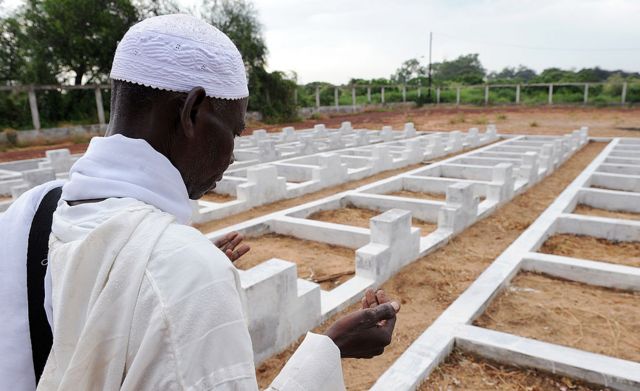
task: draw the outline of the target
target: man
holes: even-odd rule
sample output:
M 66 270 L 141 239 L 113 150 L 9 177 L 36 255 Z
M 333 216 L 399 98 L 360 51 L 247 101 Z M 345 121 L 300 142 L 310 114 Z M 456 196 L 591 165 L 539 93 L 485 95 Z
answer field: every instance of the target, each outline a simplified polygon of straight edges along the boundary
M 107 138 L 94 138 L 85 154 L 72 168 L 53 217 L 45 282 L 45 306 L 54 341 L 37 388 L 44 390 L 72 390 L 257 389 L 251 343 L 243 312 L 243 300 L 237 271 L 230 262 L 248 249 L 239 245 L 241 236 L 224 237 L 217 248 L 196 230 L 186 225 L 191 215 L 190 199 L 197 199 L 212 188 L 232 161 L 233 139 L 242 132 L 248 94 L 245 71 L 239 52 L 224 34 L 199 19 L 185 15 L 169 15 L 148 19 L 132 27 L 120 42 L 113 61 L 111 115 Z M 367 358 L 381 354 L 391 338 L 399 305 L 388 300 L 382 291 L 367 291 L 361 309 L 335 322 L 323 337 L 310 332 L 271 386 L 272 390 L 343 389 L 340 356 Z M 13 294 L 12 313 L 3 332 L 0 354 L 17 352 L 14 360 L 4 357 L 0 361 L 1 389 L 32 389 L 39 374 L 26 368 L 28 359 L 24 346 L 37 347 L 26 323 L 24 290 L 19 287 L 25 276 L 24 267 L 14 261 L 24 259 L 28 226 L 42 196 L 57 184 L 50 184 L 27 193 L 3 216 L 0 225 L 17 240 L 2 256 L 3 270 L 13 271 L 13 291 L 2 292 L 4 300 Z

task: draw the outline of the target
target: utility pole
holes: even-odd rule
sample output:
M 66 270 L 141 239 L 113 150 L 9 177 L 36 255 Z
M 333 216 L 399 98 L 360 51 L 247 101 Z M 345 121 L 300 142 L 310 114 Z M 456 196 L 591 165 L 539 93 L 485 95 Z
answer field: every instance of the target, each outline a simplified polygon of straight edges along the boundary
M 429 39 L 429 56 L 428 77 L 428 101 L 431 102 L 431 98 L 432 78 L 432 32 L 430 32 Z

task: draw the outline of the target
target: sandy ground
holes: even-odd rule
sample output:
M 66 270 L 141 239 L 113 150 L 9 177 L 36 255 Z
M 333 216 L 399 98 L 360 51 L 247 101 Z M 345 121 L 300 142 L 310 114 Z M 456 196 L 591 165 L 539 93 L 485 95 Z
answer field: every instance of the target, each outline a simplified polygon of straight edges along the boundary
M 437 108 L 429 107 L 388 111 L 383 110 L 321 118 L 321 120 L 264 126 L 256 123 L 257 128 L 261 127 L 278 132 L 283 126 L 308 127 L 316 123 L 323 123 L 331 127 L 338 127 L 342 121 L 351 121 L 354 127 L 378 129 L 383 125 L 391 125 L 396 129 L 402 129 L 405 122 L 413 122 L 418 130 L 437 130 L 442 131 L 465 130 L 471 127 L 482 127 L 489 123 L 495 123 L 499 133 L 514 134 L 562 134 L 583 126 L 589 126 L 591 136 L 640 137 L 640 107 L 628 108 L 613 107 L 607 108 L 583 107 L 574 106 L 538 107 L 523 106 L 519 107 L 479 107 L 475 106 L 447 107 L 442 106 Z
M 633 361 L 640 361 L 640 313 L 638 309 L 640 294 L 592 286 L 580 283 L 557 279 L 535 273 L 519 273 L 510 284 L 490 305 L 485 312 L 475 323 L 476 325 L 505 332 Z
M 390 296 L 399 299 L 402 305 L 392 343 L 381 356 L 369 360 L 343 359 L 343 369 L 347 386 L 351 390 L 362 390 L 370 388 L 375 381 L 397 358 L 480 274 L 498 256 L 551 204 L 562 191 L 592 160 L 604 147 L 605 143 L 590 143 L 550 176 L 489 216 L 470 227 L 453 239 L 445 246 L 407 266 L 382 286 Z M 287 350 L 269 359 L 256 370 L 260 386 L 265 388 L 277 374 L 298 345 L 294 345 Z M 320 333 L 331 324 L 331 320 L 315 330 Z M 357 307 L 352 306 L 335 317 L 341 316 Z
M 247 211 L 220 219 L 200 224 L 194 226 L 204 233 L 215 231 L 229 226 L 277 211 L 289 208 L 336 194 L 342 192 L 353 189 L 408 171 L 424 166 L 422 163 L 417 164 L 394 170 L 388 171 L 359 180 L 346 183 L 290 199 L 287 199 L 256 207 Z
M 320 211 L 312 214 L 307 218 L 314 220 L 334 223 L 348 225 L 365 228 L 369 228 L 371 218 L 383 213 L 379 211 L 350 206 L 350 207 L 341 208 L 337 209 Z M 426 222 L 412 217 L 412 226 L 420 228 L 422 237 L 436 230 L 438 224 Z
M 355 251 L 351 249 L 319 242 L 304 240 L 276 234 L 268 234 L 257 237 L 245 238 L 245 243 L 251 246 L 251 251 L 234 263 L 237 268 L 245 270 L 272 258 L 277 258 L 297 263 L 298 277 L 319 283 L 323 289 L 330 290 L 349 279 L 355 273 Z
M 217 230 L 251 219 L 281 210 L 289 208 L 336 194 L 345 191 L 355 189 L 362 186 L 409 171 L 425 166 L 432 163 L 450 158 L 471 151 L 470 149 L 436 159 L 429 163 L 420 163 L 413 165 L 384 172 L 355 181 L 353 181 L 307 194 L 291 199 L 282 200 L 269 204 L 259 206 L 250 210 L 217 220 L 201 224 L 195 225 L 195 227 L 205 233 L 211 232 Z
M 632 220 L 640 220 L 640 213 L 636 213 L 617 211 L 613 211 L 602 209 L 592 207 L 587 205 L 580 204 L 574 209 L 573 213 L 587 215 L 603 217 L 623 219 Z
M 446 200 L 446 193 L 421 192 L 417 192 L 406 190 L 394 191 L 396 192 L 387 193 L 387 195 L 411 198 L 421 199 L 442 201 Z
M 563 134 L 585 125 L 590 127 L 590 136 L 625 137 L 640 137 L 640 107 L 611 107 L 605 108 L 570 106 L 540 107 L 492 107 L 462 106 L 458 107 L 446 106 L 409 109 L 371 111 L 362 113 L 327 116 L 320 119 L 270 125 L 259 123 L 249 123 L 244 134 L 250 134 L 255 130 L 264 128 L 270 131 L 279 131 L 286 126 L 293 126 L 299 129 L 313 127 L 314 124 L 323 123 L 330 127 L 338 127 L 342 121 L 351 121 L 354 127 L 359 128 L 381 129 L 382 125 L 391 125 L 396 129 L 402 129 L 405 122 L 413 122 L 418 130 L 442 131 L 465 130 L 471 127 L 483 127 L 489 123 L 496 123 L 499 133 L 510 134 Z M 31 158 L 44 157 L 46 150 L 60 148 L 70 148 L 73 154 L 85 151 L 88 144 L 77 144 L 66 142 L 53 145 L 28 147 L 0 152 L 0 162 Z
M 553 390 L 562 391 L 584 391 L 609 390 L 601 387 L 589 385 L 575 380 L 532 369 L 516 367 L 493 362 L 455 349 L 443 364 L 433 371 L 429 378 L 418 390 L 423 391 L 488 390 L 515 391 L 549 391 Z
M 206 194 L 201 198 L 201 200 L 210 202 L 223 203 L 236 200 L 236 198 L 232 196 L 228 195 L 211 192 Z
M 605 239 L 582 235 L 564 234 L 555 234 L 546 240 L 539 251 L 543 253 L 600 261 L 638 267 L 640 267 L 640 242 L 616 242 Z

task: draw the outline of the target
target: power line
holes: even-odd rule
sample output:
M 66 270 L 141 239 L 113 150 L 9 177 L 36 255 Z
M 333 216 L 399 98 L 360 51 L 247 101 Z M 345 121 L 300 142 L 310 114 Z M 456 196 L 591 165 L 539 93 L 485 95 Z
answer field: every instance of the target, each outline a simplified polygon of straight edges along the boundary
M 494 46 L 510 47 L 528 50 L 549 51 L 566 51 L 589 52 L 605 52 L 628 51 L 633 51 L 640 50 L 640 47 L 620 48 L 579 48 L 557 47 L 551 47 L 531 46 L 506 43 L 482 41 L 458 37 L 442 33 L 438 33 L 438 35 L 449 38 L 465 42 L 476 44 L 480 44 Z

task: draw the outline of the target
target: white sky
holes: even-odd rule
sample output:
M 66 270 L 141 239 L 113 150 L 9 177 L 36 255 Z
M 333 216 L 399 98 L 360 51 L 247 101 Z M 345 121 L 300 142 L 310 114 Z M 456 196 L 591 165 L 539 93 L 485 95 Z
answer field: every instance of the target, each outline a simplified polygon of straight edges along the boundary
M 428 32 L 434 32 L 433 60 L 452 59 L 461 54 L 478 53 L 485 68 L 492 70 L 523 64 L 539 71 L 547 67 L 578 68 L 596 66 L 640 72 L 640 0 L 451 0 L 445 1 L 405 0 L 254 0 L 264 27 L 264 33 L 269 51 L 269 69 L 294 70 L 302 83 L 319 80 L 344 84 L 352 77 L 368 78 L 389 76 L 406 59 L 423 56 L 426 64 L 428 57 Z M 628 51 L 578 50 L 534 50 L 494 44 L 503 44 L 542 48 L 599 49 L 636 48 Z
M 485 68 L 492 70 L 524 64 L 538 71 L 548 67 L 575 68 L 599 66 L 606 69 L 620 69 L 640 72 L 640 0 L 367 0 L 253 0 L 258 11 L 269 52 L 268 61 L 269 70 L 297 71 L 299 82 L 323 81 L 346 84 L 351 77 L 366 78 L 389 77 L 404 60 L 416 57 L 427 63 L 429 30 L 434 32 L 433 61 L 452 59 L 462 54 L 478 53 Z M 5 6 L 11 6 L 21 0 L 5 0 Z M 179 0 L 187 5 L 195 0 Z

